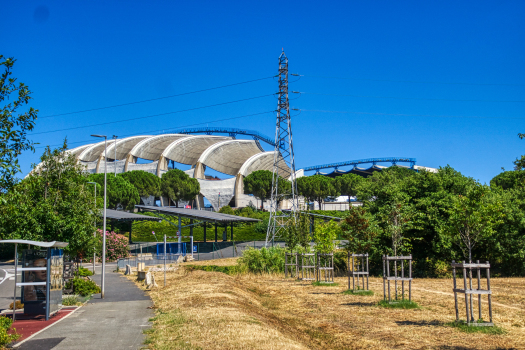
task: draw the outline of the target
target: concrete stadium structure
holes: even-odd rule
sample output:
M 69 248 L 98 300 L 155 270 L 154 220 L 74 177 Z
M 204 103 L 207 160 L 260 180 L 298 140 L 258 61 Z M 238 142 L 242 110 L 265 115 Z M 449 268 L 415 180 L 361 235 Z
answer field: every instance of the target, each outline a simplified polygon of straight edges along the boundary
M 196 178 L 199 182 L 201 190 L 196 202 L 197 208 L 202 208 L 204 204 L 204 196 L 210 202 L 215 210 L 230 203 L 237 207 L 247 206 L 250 201 L 254 202 L 255 198 L 244 194 L 243 179 L 251 173 L 258 170 L 273 170 L 275 151 L 264 151 L 257 139 L 253 140 L 236 139 L 234 136 L 194 135 L 177 133 L 171 134 L 133 136 L 113 141 L 108 141 L 107 152 L 107 173 L 119 173 L 135 170 L 143 170 L 154 174 L 160 177 L 168 171 L 169 161 L 192 166 L 191 169 L 184 171 L 191 177 Z M 104 141 L 92 144 L 84 145 L 67 151 L 76 157 L 80 163 L 86 166 L 86 171 L 90 173 L 104 173 Z M 233 177 L 222 180 L 214 180 L 205 176 L 205 171 L 207 167 Z M 142 198 L 144 204 L 149 205 L 153 204 L 154 198 Z M 286 178 L 290 177 L 290 171 L 283 171 L 280 175 Z M 161 199 L 161 204 L 165 206 L 167 198 Z M 147 163 L 139 163 L 139 159 L 150 161 Z
M 201 191 L 195 202 L 197 208 L 204 208 L 204 197 L 209 201 L 215 210 L 229 204 L 236 207 L 244 207 L 250 203 L 257 204 L 257 198 L 244 194 L 243 179 L 251 173 L 258 170 L 273 170 L 274 157 L 277 156 L 274 151 L 264 151 L 259 141 L 263 141 L 274 148 L 274 143 L 272 139 L 255 131 L 230 128 L 207 128 L 182 129 L 175 133 L 155 135 L 143 135 L 127 137 L 116 141 L 108 140 L 107 147 L 107 173 L 119 173 L 135 170 L 143 170 L 161 177 L 169 168 L 169 163 L 178 163 L 191 166 L 185 173 L 199 181 Z M 438 172 L 437 169 L 415 165 L 416 158 L 387 157 L 363 159 L 307 167 L 296 171 L 296 178 L 303 176 L 310 171 L 330 177 L 335 177 L 350 173 L 366 177 L 387 167 L 377 163 L 389 163 L 393 166 L 406 167 L 418 171 Z M 74 148 L 67 151 L 76 157 L 81 165 L 85 165 L 87 173 L 104 173 L 104 153 L 105 143 L 103 141 Z M 347 210 L 350 202 L 325 202 L 325 204 L 334 210 Z M 221 173 L 232 177 L 220 179 L 205 175 L 207 167 Z M 154 205 L 156 198 L 141 198 L 144 205 Z M 286 178 L 290 178 L 290 168 L 278 175 Z M 236 135 L 251 136 L 254 140 L 236 139 Z M 168 198 L 161 198 L 161 206 L 168 205 Z M 288 201 L 283 201 L 280 206 L 284 209 L 289 207 Z M 343 171 L 338 168 L 352 166 L 351 170 Z M 326 173 L 320 171 L 333 168 L 332 172 Z M 300 197 L 300 206 L 305 205 L 304 200 Z M 398 163 L 408 163 L 408 166 L 399 165 Z M 213 134 L 225 134 L 228 136 L 218 136 Z M 365 164 L 371 164 L 367 167 L 360 167 Z

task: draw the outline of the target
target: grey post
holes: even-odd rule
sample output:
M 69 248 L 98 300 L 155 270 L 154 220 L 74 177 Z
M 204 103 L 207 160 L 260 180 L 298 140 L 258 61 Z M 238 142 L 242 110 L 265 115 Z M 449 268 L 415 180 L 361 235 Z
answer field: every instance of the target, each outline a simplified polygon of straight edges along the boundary
M 469 312 L 469 308 L 468 295 L 469 294 L 465 293 L 465 300 L 466 310 L 467 324 L 470 324 Z M 468 288 L 466 276 L 467 274 L 466 267 L 463 267 L 464 288 L 466 292 Z M 463 265 L 465 264 L 465 261 L 462 261 Z
M 386 266 L 387 264 L 387 277 L 390 277 L 389 263 L 388 256 L 387 254 Z M 391 301 L 390 284 L 390 280 L 388 280 L 388 299 L 390 303 Z
M 404 260 L 401 260 L 401 277 L 404 278 Z M 404 281 L 403 279 L 401 283 L 402 285 L 402 300 L 404 300 Z
M 14 323 L 15 320 L 16 302 L 16 293 L 17 275 L 18 258 L 17 251 L 17 243 L 15 243 L 15 264 L 14 288 L 13 307 L 13 315 L 12 319 Z
M 47 252 L 46 267 L 47 272 L 46 273 L 46 307 L 46 311 L 45 317 L 46 321 L 48 321 L 50 316 L 50 290 L 51 284 L 50 286 L 51 270 L 51 248 L 47 248 L 46 251 Z M 15 305 L 12 307 L 15 308 Z
M 166 286 L 166 258 L 167 252 L 166 247 L 167 249 L 166 238 L 166 233 L 164 236 L 164 286 Z
M 481 294 L 478 294 L 478 312 L 479 316 L 478 319 L 482 319 L 482 313 L 481 315 L 482 310 L 481 303 Z M 480 268 L 478 265 L 477 270 L 477 276 L 478 288 L 476 289 L 480 290 L 481 289 L 480 274 Z M 476 262 L 479 266 L 479 260 L 478 260 Z
M 107 193 L 107 135 L 90 135 L 94 137 L 105 138 L 104 163 L 104 193 L 103 228 L 103 233 L 102 256 L 102 260 L 101 293 L 101 298 L 104 299 L 105 295 L 105 269 L 106 247 L 106 215 Z
M 491 297 L 491 294 L 488 294 L 489 313 L 490 322 L 492 323 L 493 322 L 492 317 Z M 490 267 L 487 267 L 486 273 L 487 275 L 487 290 L 491 291 L 490 282 Z M 486 261 L 487 265 L 489 265 L 489 261 Z
M 386 263 L 384 258 L 386 257 L 384 255 L 383 258 L 383 284 L 384 296 L 384 300 L 386 300 L 386 294 L 385 279 L 386 275 L 385 266 Z
M 368 254 L 367 252 L 366 259 L 366 266 L 367 276 L 366 274 L 367 282 L 367 290 L 369 290 L 369 261 Z
M 454 259 L 452 262 L 453 281 L 454 289 L 455 307 L 456 318 L 456 322 L 459 322 L 459 317 L 458 304 L 457 293 L 456 288 L 457 290 L 456 275 L 456 269 L 454 265 L 455 263 Z
M 409 301 L 411 301 L 411 292 L 412 276 L 412 257 L 410 254 L 409 267 L 409 278 L 410 276 L 409 285 Z

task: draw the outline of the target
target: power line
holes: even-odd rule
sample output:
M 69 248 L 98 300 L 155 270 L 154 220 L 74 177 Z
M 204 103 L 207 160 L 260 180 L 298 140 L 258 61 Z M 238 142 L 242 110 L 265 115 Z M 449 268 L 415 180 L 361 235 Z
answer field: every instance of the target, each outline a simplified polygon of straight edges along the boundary
M 411 114 L 389 113 L 360 112 L 354 111 L 344 111 L 322 110 L 296 109 L 293 109 L 295 110 L 307 112 L 333 113 L 350 114 L 357 114 L 385 116 L 397 116 L 420 117 L 443 118 L 464 118 L 487 119 L 516 119 L 521 120 L 525 119 L 525 118 L 502 117 L 498 117 L 468 116 L 462 116 L 440 115 Z
M 275 111 L 268 111 L 246 115 L 235 117 L 220 119 L 208 121 L 187 125 L 167 128 L 140 132 L 141 133 L 126 134 L 121 136 L 121 138 L 138 135 L 145 134 L 152 134 L 161 132 L 163 133 L 171 130 L 184 128 L 207 124 L 244 118 L 260 115 L 271 113 L 275 113 Z M 79 141 L 68 143 L 68 145 L 77 144 L 88 143 L 92 143 L 93 141 L 92 139 L 88 140 Z M 50 147 L 61 146 L 62 144 L 49 145 Z M 48 146 L 42 146 L 34 148 L 38 149 L 44 148 Z
M 73 130 L 91 127 L 96 126 L 106 125 L 120 123 L 130 121 L 150 118 L 172 114 L 174 114 L 191 111 L 213 107 L 240 102 L 257 99 L 275 95 L 273 94 L 264 95 L 250 98 L 249 98 L 216 104 L 199 107 L 170 112 L 163 113 L 141 117 L 132 118 L 115 121 L 81 126 L 47 131 L 43 132 L 33 133 L 31 135 L 45 134 L 63 131 Z
M 367 98 L 390 99 L 397 99 L 418 100 L 441 101 L 464 102 L 485 102 L 508 103 L 525 103 L 525 100 L 470 100 L 448 99 L 425 98 L 407 97 L 401 97 L 379 96 L 360 95 L 344 94 L 334 94 L 322 93 L 306 92 L 302 92 L 292 91 L 293 93 L 300 94 L 322 95 L 331 96 L 352 97 Z
M 250 83 L 264 80 L 274 78 L 273 77 L 268 77 L 262 78 L 236 83 L 209 88 L 188 92 L 167 96 L 138 101 L 108 106 L 89 109 L 78 111 L 57 114 L 40 117 L 38 118 L 41 119 L 55 117 L 88 112 L 119 107 L 148 102 L 154 101 L 176 97 L 198 93 L 229 87 Z
M 290 74 L 294 76 L 319 78 L 334 79 L 352 80 L 361 81 L 365 81 L 386 82 L 405 83 L 428 84 L 454 85 L 462 85 L 485 86 L 511 86 L 520 87 L 525 86 L 525 84 L 514 84 L 492 83 L 477 83 L 455 82 L 447 82 L 425 81 L 396 80 L 377 79 L 365 78 L 353 78 L 347 77 L 325 76 L 308 75 L 294 74 Z

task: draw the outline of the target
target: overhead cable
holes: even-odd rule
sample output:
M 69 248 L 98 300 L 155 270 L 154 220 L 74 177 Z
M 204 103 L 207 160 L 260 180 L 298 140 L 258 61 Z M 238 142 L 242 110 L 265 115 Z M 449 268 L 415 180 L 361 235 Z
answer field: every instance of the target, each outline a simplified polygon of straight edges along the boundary
M 404 83 L 427 84 L 452 85 L 461 85 L 484 86 L 513 86 L 518 87 L 525 86 L 525 84 L 517 84 L 495 83 L 479 83 L 457 82 L 448 82 L 426 81 L 397 80 L 378 79 L 366 78 L 353 78 L 349 77 L 329 76 L 306 75 L 300 74 L 291 74 L 292 76 L 317 78 L 336 79 L 349 80 L 364 81 L 385 82 Z
M 207 124 L 225 121 L 238 119 L 250 117 L 260 115 L 271 113 L 275 113 L 274 109 L 273 111 L 268 111 L 240 116 L 214 120 L 198 123 L 181 126 L 167 128 L 147 131 L 143 131 L 139 133 L 127 134 L 120 136 L 122 138 L 139 135 L 146 134 L 163 133 L 167 131 L 184 128 Z M 93 138 L 89 140 L 87 140 L 72 142 L 68 143 L 68 145 L 74 144 L 91 143 L 93 142 Z M 48 145 L 51 147 L 60 146 L 64 143 L 60 143 L 62 144 Z M 37 149 L 44 148 L 48 146 L 42 146 L 40 147 L 34 147 Z
M 197 110 L 219 106 L 229 104 L 241 102 L 251 100 L 262 98 L 275 95 L 273 94 L 264 95 L 250 98 L 238 100 L 221 103 L 199 107 L 169 112 L 152 115 L 141 117 L 132 118 L 115 121 L 95 124 L 86 125 L 75 127 L 54 130 L 48 131 L 43 132 L 31 133 L 31 135 L 35 135 L 52 133 L 56 132 L 72 130 L 86 128 L 96 126 L 106 125 L 120 123 L 130 121 L 150 118 L 167 115 L 180 113 Z
M 264 80 L 273 78 L 273 76 L 269 77 L 261 78 L 242 82 L 230 84 L 209 88 L 188 92 L 172 95 L 161 97 L 131 102 L 114 105 L 94 108 L 83 110 L 64 113 L 56 114 L 40 117 L 38 118 L 41 119 L 55 117 L 88 112 L 119 107 L 131 105 L 148 102 L 171 98 L 176 97 L 198 93 L 219 89 L 229 87 L 250 83 Z
M 292 93 L 299 94 L 322 95 L 331 96 L 352 97 L 367 98 L 390 99 L 399 99 L 418 100 L 441 101 L 464 102 L 486 102 L 507 103 L 525 103 L 525 100 L 471 100 L 449 99 L 426 98 L 408 97 L 401 97 L 379 96 L 362 95 L 342 94 L 316 93 L 312 92 L 304 92 L 292 91 Z
M 503 117 L 494 117 L 486 116 L 488 117 L 480 116 L 464 116 L 442 115 L 437 115 L 415 114 L 388 113 L 361 112 L 355 111 L 344 111 L 322 110 L 298 109 L 298 110 L 306 112 L 334 113 L 349 114 L 377 115 L 380 116 L 384 115 L 387 116 L 396 116 L 419 117 L 444 118 L 465 118 L 488 119 L 516 119 L 521 120 L 525 119 L 525 118 Z

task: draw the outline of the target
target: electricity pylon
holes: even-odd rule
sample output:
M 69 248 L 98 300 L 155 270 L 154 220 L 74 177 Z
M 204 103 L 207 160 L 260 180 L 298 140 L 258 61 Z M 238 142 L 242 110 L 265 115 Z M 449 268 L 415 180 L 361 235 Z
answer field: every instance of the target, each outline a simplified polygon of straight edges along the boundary
M 298 211 L 297 190 L 295 175 L 295 166 L 290 113 L 288 93 L 288 59 L 283 50 L 279 58 L 279 74 L 278 76 L 279 86 L 277 116 L 275 138 L 275 147 L 273 168 L 272 187 L 270 206 L 270 216 L 266 239 L 266 246 L 270 240 L 273 242 L 279 231 L 287 225 L 290 220 L 296 221 L 296 212 Z M 284 200 L 288 200 L 290 204 L 289 212 L 280 212 L 278 207 Z M 282 179 L 287 177 L 291 184 L 290 188 L 282 183 Z

